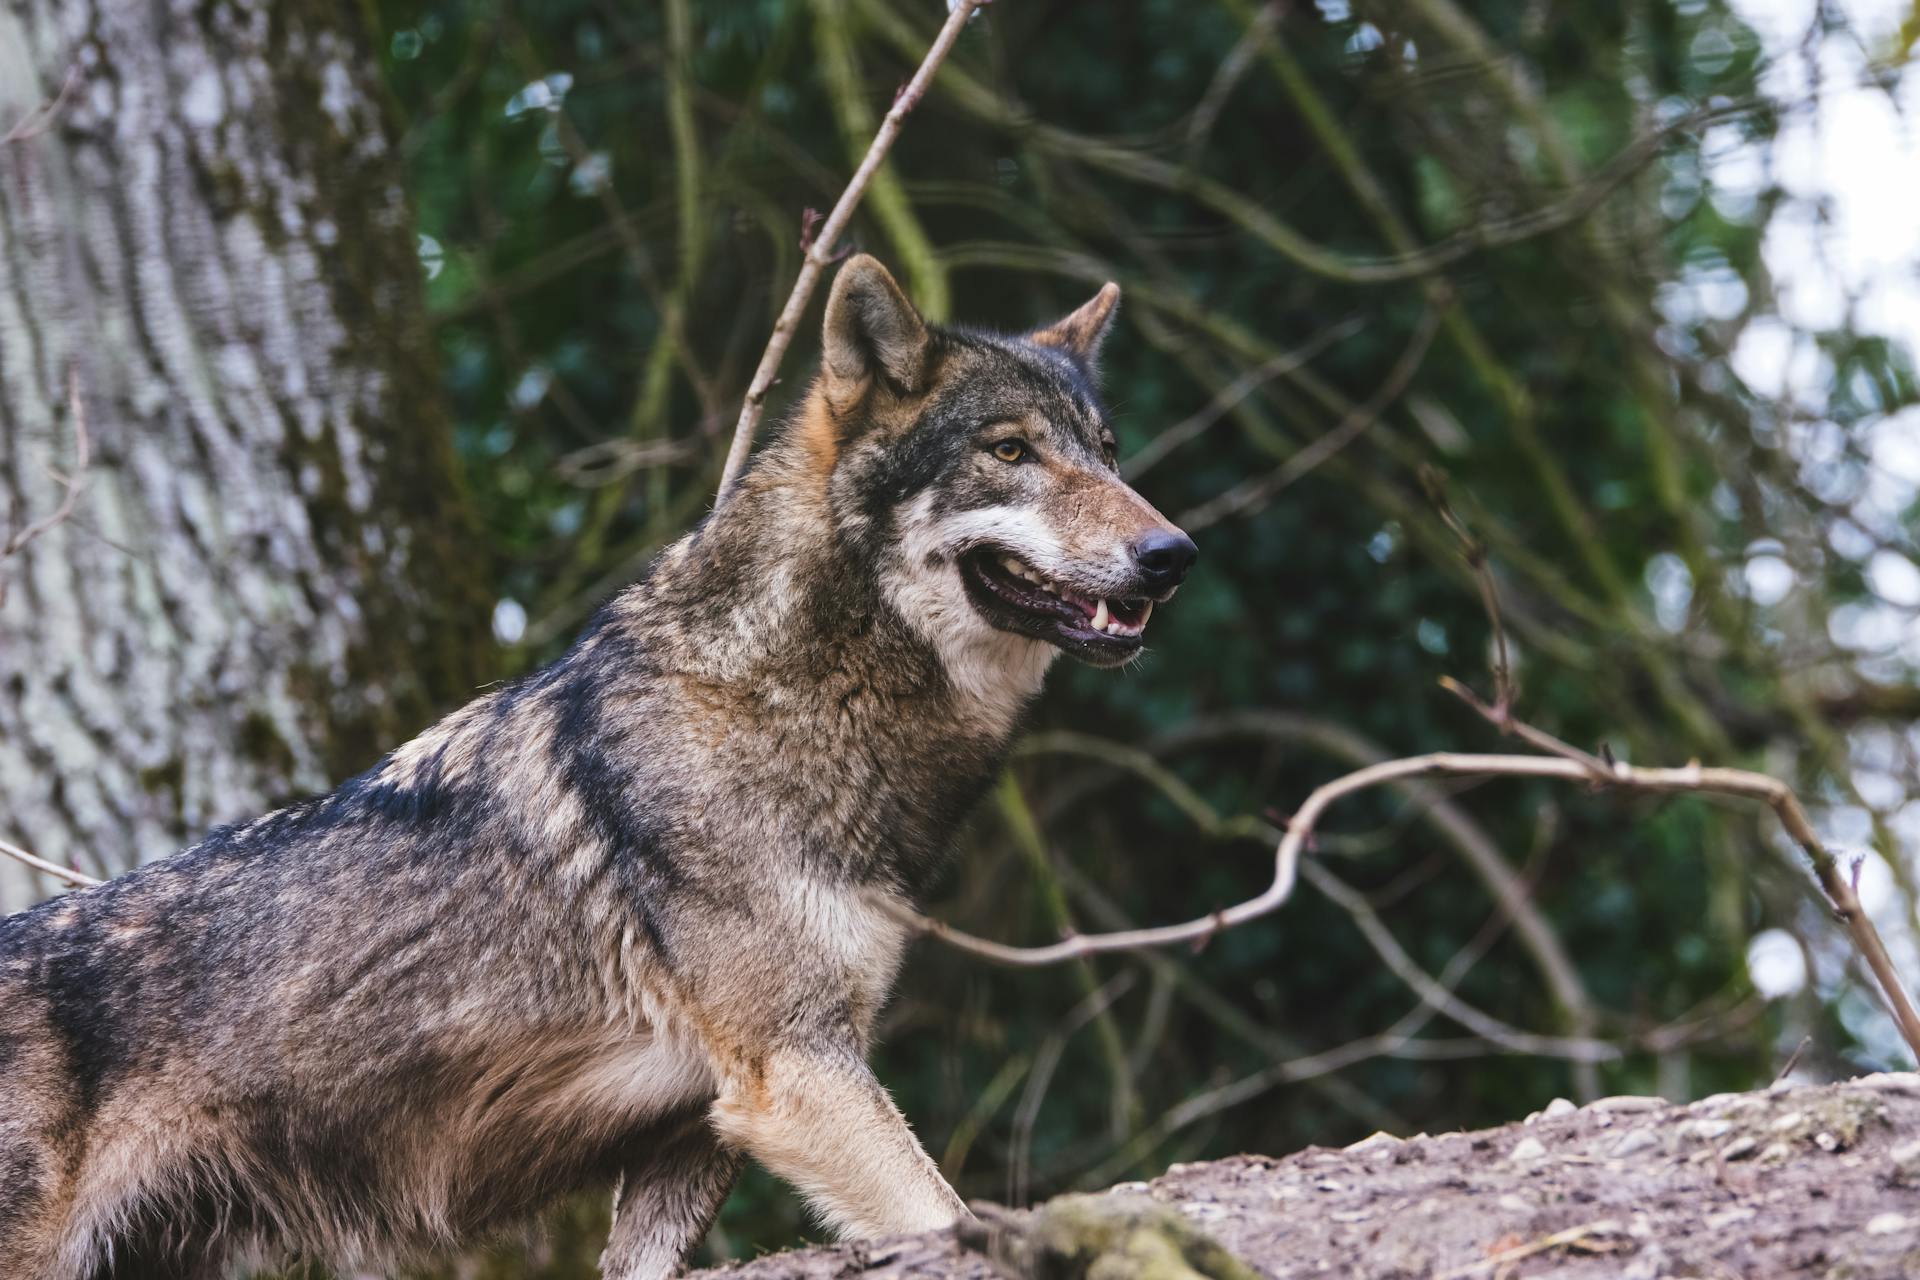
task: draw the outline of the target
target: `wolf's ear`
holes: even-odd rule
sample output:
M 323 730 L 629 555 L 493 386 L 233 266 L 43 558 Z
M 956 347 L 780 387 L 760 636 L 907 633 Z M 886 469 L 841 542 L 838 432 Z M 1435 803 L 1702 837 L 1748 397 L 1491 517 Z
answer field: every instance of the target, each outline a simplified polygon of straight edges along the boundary
M 853 383 L 876 373 L 904 392 L 919 390 L 930 340 L 927 326 L 885 267 L 874 257 L 863 254 L 851 258 L 837 273 L 826 305 L 823 340 L 823 366 L 831 378 Z
M 1026 336 L 1035 343 L 1063 350 L 1081 362 L 1090 365 L 1095 361 L 1120 297 L 1119 286 L 1108 281 L 1093 298 L 1059 321 L 1034 331 Z

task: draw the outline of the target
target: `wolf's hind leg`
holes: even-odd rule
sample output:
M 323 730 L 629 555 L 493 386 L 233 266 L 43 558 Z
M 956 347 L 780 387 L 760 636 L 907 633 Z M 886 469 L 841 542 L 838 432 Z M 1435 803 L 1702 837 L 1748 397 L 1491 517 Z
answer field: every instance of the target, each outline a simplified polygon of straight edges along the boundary
M 720 1142 L 703 1112 L 694 1112 L 672 1126 L 666 1126 L 625 1164 L 615 1199 L 614 1220 L 600 1263 L 604 1280 L 662 1280 L 677 1273 L 685 1254 L 704 1236 L 734 1183 L 742 1156 Z

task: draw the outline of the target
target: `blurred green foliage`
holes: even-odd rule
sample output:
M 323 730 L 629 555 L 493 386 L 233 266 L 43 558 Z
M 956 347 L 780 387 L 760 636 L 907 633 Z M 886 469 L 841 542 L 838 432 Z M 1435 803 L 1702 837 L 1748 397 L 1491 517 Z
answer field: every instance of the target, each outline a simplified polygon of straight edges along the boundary
M 1200 524 L 1201 569 L 1156 622 L 1152 655 L 1124 674 L 1062 670 L 1036 721 L 1152 752 L 1223 815 L 1281 812 L 1369 750 L 1492 749 L 1496 735 L 1435 685 L 1447 673 L 1485 688 L 1490 629 L 1466 562 L 1421 485 L 1428 467 L 1489 553 L 1519 661 L 1522 714 L 1565 739 L 1650 764 L 1702 758 L 1777 770 L 1894 875 L 1893 925 L 1914 918 L 1894 822 L 1906 796 L 1859 792 L 1862 741 L 1911 772 L 1911 655 L 1855 643 L 1836 611 L 1879 608 L 1862 565 L 1913 548 L 1915 509 L 1862 511 L 1875 432 L 1917 398 L 1913 368 L 1887 340 L 1842 329 L 1791 332 L 1791 352 L 1821 370 L 1816 402 L 1749 387 L 1729 359 L 1749 325 L 1778 322 L 1762 241 L 1788 196 L 1769 181 L 1715 184 L 1729 153 L 1768 155 L 1782 112 L 1758 97 L 1762 43 L 1721 0 L 1582 5 L 1496 0 L 1292 4 L 996 0 L 916 113 L 850 240 L 890 261 L 922 302 L 967 322 L 1020 329 L 1065 311 L 1112 277 L 1127 297 L 1104 367 L 1123 452 L 1161 451 L 1137 483 L 1164 511 Z M 1790 851 L 1750 809 L 1498 782 L 1444 796 L 1495 850 L 1574 969 L 1571 992 L 1506 918 L 1422 801 L 1383 794 L 1338 809 L 1318 852 L 1430 974 L 1468 951 L 1459 997 L 1512 1027 L 1615 1041 L 1620 1055 L 1592 1066 L 1504 1050 L 1436 1017 L 1407 1045 L 1296 1081 L 1272 1064 L 1368 1040 L 1418 1005 L 1345 912 L 1307 886 L 1283 914 L 1188 955 L 1012 973 L 922 945 L 888 1018 L 877 1067 L 965 1195 L 1007 1199 L 1154 1173 L 1173 1160 L 1505 1121 L 1570 1092 L 1704 1092 L 1762 1085 L 1804 1031 L 1815 1070 L 1882 1064 L 1894 1050 Z M 596 604 L 705 510 L 744 386 L 796 268 L 803 209 L 826 209 L 944 13 L 935 0 L 615 4 L 602 0 L 383 0 L 379 5 L 448 391 L 516 666 L 550 657 Z M 966 928 L 1007 940 L 1200 913 L 1256 893 L 1271 872 L 1265 843 L 1207 839 L 1154 787 L 1085 755 L 1032 753 L 972 832 L 937 910 Z M 732 1201 L 709 1248 L 720 1257 L 789 1243 L 802 1228 L 793 1197 L 756 1172 Z M 1756 999 L 1745 951 L 1765 927 L 1799 938 L 1816 980 L 1789 1002 Z M 579 1275 L 583 1219 L 540 1265 L 515 1252 L 487 1274 Z M 1296 475 L 1300 450 L 1339 427 L 1351 442 Z M 808 377 L 811 332 L 790 352 L 777 400 Z M 1217 420 L 1174 448 L 1160 435 L 1214 405 Z M 1756 557 L 1785 563 L 1791 589 L 1758 591 Z

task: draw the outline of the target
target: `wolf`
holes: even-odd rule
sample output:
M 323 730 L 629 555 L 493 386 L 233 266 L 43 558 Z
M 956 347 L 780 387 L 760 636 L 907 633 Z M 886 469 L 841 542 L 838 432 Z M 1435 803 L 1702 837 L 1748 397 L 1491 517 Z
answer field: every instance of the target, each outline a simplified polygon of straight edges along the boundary
M 928 325 L 880 262 L 859 255 L 838 270 L 825 310 L 822 365 L 799 407 L 711 515 L 609 603 L 555 664 L 473 701 L 332 793 L 211 834 L 187 851 L 0 922 L 0 1276 L 7 1280 L 207 1279 L 245 1263 L 291 1255 L 380 1268 L 468 1245 L 578 1190 L 611 1189 L 616 1211 L 600 1265 L 609 1280 L 664 1278 L 704 1234 L 747 1156 L 792 1184 L 831 1228 L 858 1236 L 948 1227 L 968 1215 L 866 1062 L 874 1023 L 910 940 L 906 910 L 943 866 L 954 830 L 1001 767 L 1023 712 L 1059 653 L 1108 668 L 1136 657 L 1153 607 L 1171 597 L 1196 557 L 1192 542 L 1120 478 L 1093 367 L 1119 295 L 1113 284 L 1064 319 L 1018 336 Z

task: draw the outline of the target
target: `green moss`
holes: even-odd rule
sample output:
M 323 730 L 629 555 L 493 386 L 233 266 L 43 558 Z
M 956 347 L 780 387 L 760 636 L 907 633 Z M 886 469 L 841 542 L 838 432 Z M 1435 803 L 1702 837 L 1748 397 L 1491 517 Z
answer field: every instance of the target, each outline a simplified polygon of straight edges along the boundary
M 238 744 L 242 756 L 276 774 L 284 776 L 292 772 L 295 762 L 294 752 L 269 717 L 261 711 L 255 710 L 247 714 L 240 728 Z
M 137 775 L 138 784 L 147 794 L 166 797 L 170 813 L 177 823 L 184 815 L 184 785 L 185 769 L 181 758 L 173 757 L 160 764 L 140 770 Z
M 1009 1219 L 986 1228 L 973 1238 L 1007 1271 L 1038 1280 L 1254 1280 L 1258 1274 L 1173 1209 L 1138 1194 L 1065 1195 L 1048 1203 L 1023 1223 Z
M 342 385 L 376 381 L 383 391 L 378 410 L 310 436 L 288 430 L 280 465 L 300 486 L 317 550 L 328 563 L 346 569 L 363 623 L 341 684 L 329 673 L 302 672 L 296 693 L 321 727 L 320 757 L 332 777 L 348 776 L 465 700 L 494 673 L 486 585 L 491 576 L 455 454 L 436 350 L 427 333 L 421 276 L 410 218 L 385 217 L 403 183 L 394 111 L 377 76 L 372 10 L 297 1 L 269 6 L 265 59 L 278 79 L 272 126 L 280 161 L 313 196 L 300 221 L 310 230 L 329 223 L 336 234 L 314 237 L 309 247 L 320 268 L 342 337 L 327 357 Z M 348 130 L 323 105 L 333 58 L 320 55 L 323 37 L 348 67 L 359 102 Z M 357 506 L 342 461 L 340 430 L 354 433 L 374 491 Z M 293 755 L 265 723 L 250 723 L 244 748 L 251 758 L 279 766 Z M 212 163 L 200 178 L 219 207 L 243 207 L 238 172 Z M 290 234 L 271 208 L 244 206 L 270 245 L 283 244 Z

